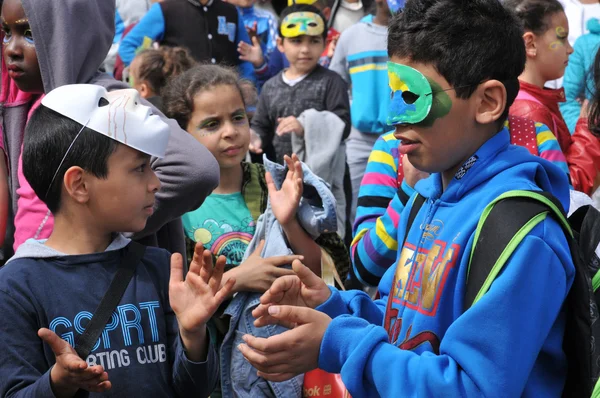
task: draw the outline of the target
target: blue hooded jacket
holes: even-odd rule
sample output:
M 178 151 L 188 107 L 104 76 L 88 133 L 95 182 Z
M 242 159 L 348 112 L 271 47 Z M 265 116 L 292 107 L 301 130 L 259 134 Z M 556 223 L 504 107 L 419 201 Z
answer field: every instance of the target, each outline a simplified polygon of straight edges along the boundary
M 593 68 L 595 57 L 600 45 L 600 20 L 593 18 L 587 22 L 587 27 L 590 32 L 578 38 L 574 45 L 574 52 L 569 58 L 569 63 L 565 71 L 564 80 L 565 97 L 566 101 L 559 104 L 562 115 L 572 135 L 573 134 L 581 111 L 581 104 L 578 100 L 582 98 L 590 100 L 593 98 L 595 91 L 595 84 L 593 74 Z
M 442 191 L 441 175 L 435 174 L 416 185 L 416 190 L 427 199 L 416 218 L 398 257 L 395 267 L 390 267 L 379 284 L 380 299 L 374 302 L 363 292 L 339 292 L 333 288 L 331 298 L 318 308 L 334 318 L 325 333 L 320 350 L 319 367 L 328 372 L 339 373 L 352 396 L 361 397 L 499 396 L 550 397 L 561 395 L 566 376 L 566 358 L 562 350 L 565 316 L 562 306 L 572 283 L 575 272 L 566 238 L 559 224 L 550 216 L 532 229 L 508 260 L 486 294 L 468 310 L 464 310 L 467 272 L 476 226 L 485 207 L 498 196 L 509 190 L 541 190 L 551 192 L 567 209 L 569 204 L 569 186 L 564 172 L 544 159 L 530 155 L 524 148 L 509 145 L 509 132 L 505 129 L 485 143 L 458 171 L 446 189 Z M 412 199 L 401 214 L 397 242 L 403 242 Z M 396 195 L 391 206 L 398 206 L 400 202 Z

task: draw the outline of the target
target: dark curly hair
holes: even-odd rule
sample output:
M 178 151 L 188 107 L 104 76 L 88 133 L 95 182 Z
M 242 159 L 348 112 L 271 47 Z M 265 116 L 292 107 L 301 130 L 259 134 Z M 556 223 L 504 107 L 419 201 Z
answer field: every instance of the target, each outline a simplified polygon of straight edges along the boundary
M 208 64 L 201 64 L 170 80 L 164 91 L 163 98 L 163 102 L 166 116 L 177 121 L 179 125 L 182 129 L 186 130 L 189 121 L 194 110 L 194 97 L 200 92 L 219 85 L 228 85 L 236 87 L 239 91 L 245 106 L 245 100 L 243 92 L 240 87 L 240 79 L 234 70 L 223 66 Z

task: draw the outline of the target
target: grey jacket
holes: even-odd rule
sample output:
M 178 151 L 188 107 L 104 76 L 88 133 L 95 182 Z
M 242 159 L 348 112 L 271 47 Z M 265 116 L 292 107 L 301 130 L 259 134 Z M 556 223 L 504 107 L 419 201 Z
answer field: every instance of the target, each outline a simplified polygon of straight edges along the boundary
M 304 137 L 292 133 L 292 151 L 298 155 L 299 159 L 307 165 L 312 171 L 329 185 L 337 203 L 336 207 L 338 227 L 338 233 L 343 239 L 345 234 L 346 210 L 346 198 L 344 190 L 344 179 L 346 160 L 346 146 L 343 140 L 343 135 L 346 125 L 342 119 L 330 111 L 317 111 L 313 108 L 305 111 L 299 116 L 298 120 L 304 129 Z

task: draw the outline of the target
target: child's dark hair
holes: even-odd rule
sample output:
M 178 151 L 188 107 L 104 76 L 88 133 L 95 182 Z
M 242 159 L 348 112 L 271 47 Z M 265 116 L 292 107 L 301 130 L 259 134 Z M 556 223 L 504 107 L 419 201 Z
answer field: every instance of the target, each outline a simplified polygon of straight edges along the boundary
M 518 76 L 523 72 L 526 60 L 525 49 L 520 25 L 516 17 L 497 0 L 408 0 L 403 11 L 394 16 L 389 26 L 388 43 L 388 52 L 390 57 L 407 58 L 413 62 L 432 65 L 449 83 L 459 98 L 466 99 L 470 97 L 480 83 L 492 79 L 500 81 L 505 85 L 507 92 L 507 100 L 506 109 L 499 122 L 503 123 L 508 115 L 508 109 L 515 99 L 519 89 Z
M 165 46 L 158 49 L 149 49 L 141 51 L 136 57 L 139 61 L 136 78 L 141 82 L 145 82 L 154 93 L 161 95 L 163 89 L 170 78 L 177 76 L 194 66 L 195 62 L 190 53 L 187 49 L 180 47 L 167 47 Z
M 596 54 L 593 66 L 594 88 L 593 98 L 590 102 L 589 107 L 588 123 L 590 132 L 591 132 L 596 136 L 600 138 L 600 49 Z
M 503 5 L 514 12 L 520 21 L 525 32 L 531 32 L 537 35 L 541 35 L 547 31 L 549 27 L 548 22 L 548 18 L 558 12 L 563 12 L 564 10 L 562 4 L 557 0 L 506 0 Z
M 182 74 L 172 79 L 164 90 L 163 101 L 166 116 L 177 121 L 180 127 L 185 130 L 194 110 L 194 98 L 198 93 L 216 86 L 223 85 L 230 85 L 236 87 L 244 103 L 244 97 L 239 85 L 239 78 L 235 71 L 229 68 L 223 66 L 208 64 L 203 64 L 196 66 Z
M 304 4 L 295 4 L 288 7 L 283 10 L 280 16 L 280 20 L 279 29 L 278 33 L 282 40 L 286 39 L 282 36 L 282 23 L 286 16 L 296 12 L 309 12 L 314 13 L 320 16 L 324 23 L 325 27 L 323 32 L 322 37 L 324 41 L 326 40 L 328 31 L 327 28 L 327 20 L 319 9 L 312 5 Z
M 106 178 L 108 174 L 108 159 L 118 146 L 117 142 L 101 134 L 87 128 L 82 129 L 82 125 L 44 106 L 40 105 L 28 121 L 25 132 L 23 154 L 23 172 L 25 177 L 38 197 L 44 202 L 52 213 L 56 213 L 60 210 L 61 194 L 65 172 L 73 166 L 77 166 L 99 178 Z M 69 151 L 62 165 L 56 172 L 67 151 Z M 82 132 L 74 143 L 73 141 L 80 131 Z M 55 172 L 57 176 L 52 183 Z

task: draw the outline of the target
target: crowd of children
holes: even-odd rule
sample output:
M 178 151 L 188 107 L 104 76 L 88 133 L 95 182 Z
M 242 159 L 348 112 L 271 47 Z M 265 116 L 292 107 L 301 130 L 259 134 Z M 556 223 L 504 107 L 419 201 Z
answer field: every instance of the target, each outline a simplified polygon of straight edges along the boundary
M 600 184 L 600 1 L 586 0 L 291 0 L 284 4 L 250 0 L 1 0 L 0 179 L 0 309 L 5 321 L 0 333 L 0 397 L 140 396 L 223 397 L 289 397 L 320 396 L 304 376 L 315 371 L 325 380 L 338 380 L 352 397 L 465 396 L 555 397 L 600 394 L 596 289 L 600 288 L 600 213 L 595 210 Z M 338 396 L 325 381 L 321 396 Z

